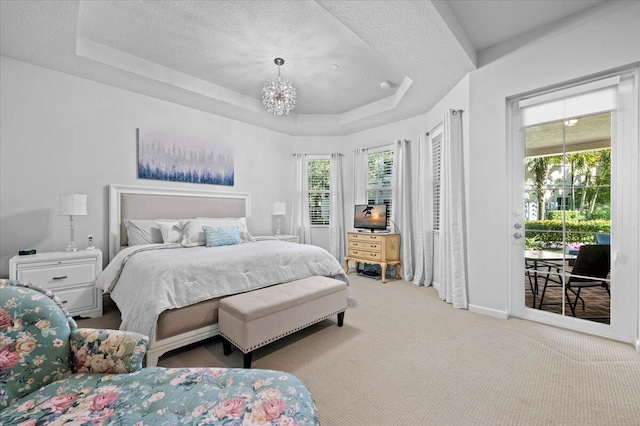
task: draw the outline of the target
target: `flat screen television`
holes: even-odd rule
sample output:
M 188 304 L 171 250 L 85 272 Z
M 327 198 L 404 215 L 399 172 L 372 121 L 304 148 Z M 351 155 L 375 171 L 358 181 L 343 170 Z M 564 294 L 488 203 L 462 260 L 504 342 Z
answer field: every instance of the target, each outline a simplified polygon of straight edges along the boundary
M 387 217 L 388 211 L 386 204 L 366 204 L 362 205 L 355 205 L 354 218 L 354 228 L 359 229 L 366 229 L 372 232 L 376 230 L 386 230 Z

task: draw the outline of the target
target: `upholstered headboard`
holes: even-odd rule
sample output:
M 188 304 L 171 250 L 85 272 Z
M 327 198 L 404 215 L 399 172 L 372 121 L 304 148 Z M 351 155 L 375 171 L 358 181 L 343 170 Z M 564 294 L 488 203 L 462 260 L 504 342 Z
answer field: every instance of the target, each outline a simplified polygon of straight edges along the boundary
M 187 219 L 199 217 L 246 217 L 250 228 L 251 198 L 249 193 L 222 192 L 188 189 L 164 188 L 124 185 L 109 185 L 109 261 L 117 254 L 121 247 L 127 245 L 127 237 L 123 223 L 124 219 Z

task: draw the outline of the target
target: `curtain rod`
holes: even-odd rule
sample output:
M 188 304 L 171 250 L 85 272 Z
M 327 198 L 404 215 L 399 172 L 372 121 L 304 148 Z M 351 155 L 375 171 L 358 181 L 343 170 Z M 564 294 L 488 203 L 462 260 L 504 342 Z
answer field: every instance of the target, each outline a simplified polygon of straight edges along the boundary
M 441 123 L 440 123 L 435 126 L 429 131 L 424 134 L 427 136 L 428 136 L 437 128 L 441 125 L 443 124 Z M 457 110 L 453 110 L 453 114 L 455 115 L 459 112 L 461 113 L 465 111 L 463 109 L 459 109 Z
M 344 156 L 344 154 L 340 153 L 320 153 L 322 154 L 316 153 L 295 153 L 291 155 L 294 156 L 300 155 L 319 156 L 329 156 L 333 154 L 336 154 L 340 156 Z
M 381 145 L 370 147 L 365 147 L 359 149 L 367 150 L 376 149 L 391 146 L 395 143 L 395 139 L 394 142 L 388 143 Z

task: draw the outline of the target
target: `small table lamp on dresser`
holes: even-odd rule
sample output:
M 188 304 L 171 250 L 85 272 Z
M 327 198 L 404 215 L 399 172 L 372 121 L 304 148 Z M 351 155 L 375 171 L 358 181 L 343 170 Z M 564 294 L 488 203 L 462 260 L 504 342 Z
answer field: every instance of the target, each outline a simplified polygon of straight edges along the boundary
M 77 252 L 78 248 L 74 239 L 74 216 L 87 216 L 87 196 L 80 194 L 57 194 L 58 202 L 58 215 L 69 216 L 70 224 L 69 223 L 70 231 L 70 241 L 66 249 L 67 252 Z

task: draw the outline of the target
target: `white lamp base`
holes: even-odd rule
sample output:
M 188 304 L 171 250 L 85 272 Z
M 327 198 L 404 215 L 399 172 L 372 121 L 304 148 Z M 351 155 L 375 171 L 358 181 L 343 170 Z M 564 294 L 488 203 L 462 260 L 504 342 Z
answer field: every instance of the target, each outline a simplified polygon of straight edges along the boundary
M 69 225 L 70 229 L 70 241 L 66 249 L 66 252 L 77 252 L 78 248 L 75 242 L 74 233 L 74 219 L 73 215 L 70 215 L 70 221 Z

